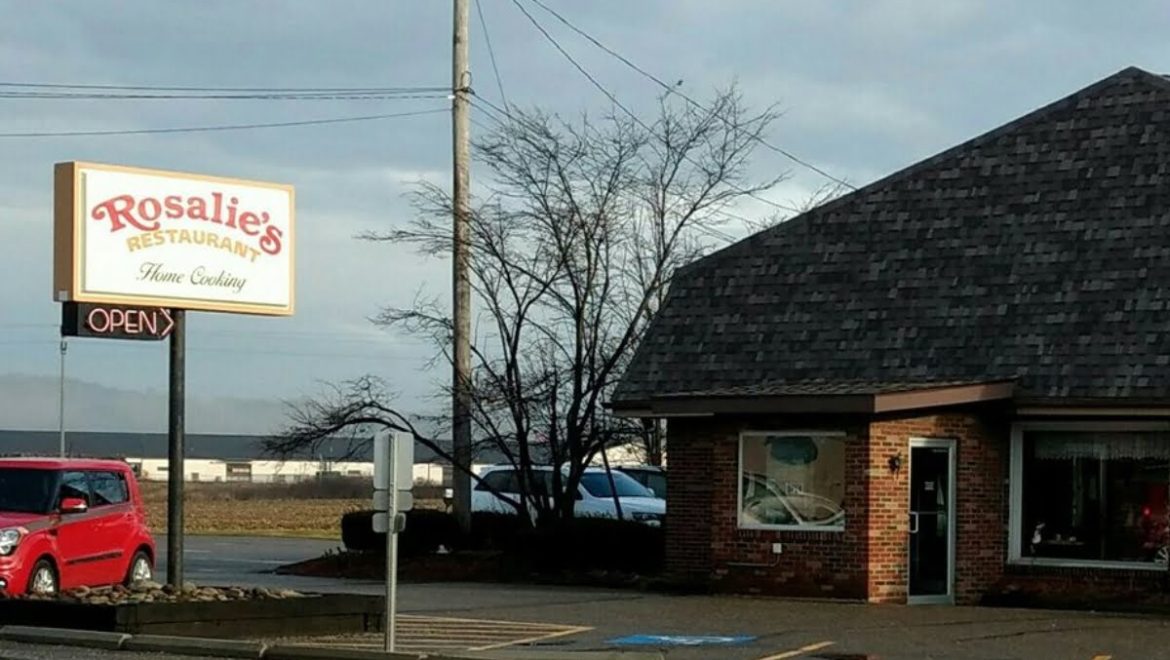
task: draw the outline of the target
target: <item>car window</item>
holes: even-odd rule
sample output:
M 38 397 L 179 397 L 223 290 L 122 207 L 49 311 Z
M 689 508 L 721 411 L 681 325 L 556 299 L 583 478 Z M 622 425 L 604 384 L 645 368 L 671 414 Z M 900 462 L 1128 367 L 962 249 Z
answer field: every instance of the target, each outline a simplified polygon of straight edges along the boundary
M 0 468 L 0 512 L 11 512 L 45 514 L 52 509 L 58 472 L 52 470 L 13 468 Z
M 655 496 L 641 484 L 628 475 L 615 470 L 611 472 L 618 497 L 652 497 Z M 582 486 L 594 497 L 613 497 L 614 492 L 610 485 L 609 476 L 603 472 L 590 472 L 582 475 L 581 482 Z
M 514 471 L 510 470 L 497 470 L 482 476 L 482 483 L 477 485 L 477 490 L 486 491 L 493 489 L 498 492 L 507 493 L 515 493 L 519 490 Z
M 122 475 L 112 472 L 91 472 L 90 481 L 94 499 L 93 506 L 100 506 L 126 503 L 129 499 L 127 484 Z
M 92 505 L 92 500 L 89 482 L 86 473 L 82 472 L 65 472 L 62 477 L 61 485 L 59 490 L 58 507 L 65 498 L 79 498 L 85 501 L 87 505 Z
M 490 486 L 500 493 L 521 493 L 517 470 L 511 469 L 504 469 L 491 472 L 482 477 L 482 482 L 476 486 L 477 490 L 488 491 Z M 548 470 L 533 470 L 532 475 L 532 481 L 530 489 L 532 495 L 545 496 L 552 492 L 552 472 Z

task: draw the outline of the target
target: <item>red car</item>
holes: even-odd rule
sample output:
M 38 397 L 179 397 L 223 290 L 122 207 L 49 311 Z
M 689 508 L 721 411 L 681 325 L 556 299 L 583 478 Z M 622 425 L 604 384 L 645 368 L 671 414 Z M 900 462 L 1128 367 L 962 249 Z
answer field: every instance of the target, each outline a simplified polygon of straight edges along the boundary
M 132 469 L 124 462 L 104 460 L 0 458 L 0 591 L 9 594 L 51 594 L 81 586 L 99 586 L 153 579 L 155 550 L 139 488 Z

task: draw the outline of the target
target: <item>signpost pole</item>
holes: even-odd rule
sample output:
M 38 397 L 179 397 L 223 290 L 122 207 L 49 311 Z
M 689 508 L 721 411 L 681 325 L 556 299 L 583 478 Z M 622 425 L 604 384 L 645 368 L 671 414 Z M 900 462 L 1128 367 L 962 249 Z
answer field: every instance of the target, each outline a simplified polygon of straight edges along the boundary
M 185 390 L 185 310 L 176 309 L 171 312 L 174 324 L 169 341 L 169 408 L 168 431 L 167 583 L 181 589 L 183 581 L 183 490 L 185 474 L 184 464 Z
M 385 625 L 385 651 L 392 654 L 395 650 L 396 606 L 397 554 L 398 533 L 396 528 L 398 509 L 398 487 L 396 475 L 398 454 L 397 445 L 399 438 L 392 434 L 389 439 L 388 464 L 388 473 L 390 481 L 388 491 L 389 504 L 387 514 L 388 523 L 387 538 L 386 620 Z
M 60 371 L 59 394 L 59 454 L 61 458 L 65 458 L 67 451 L 65 433 L 65 390 L 67 341 L 63 335 L 60 342 Z

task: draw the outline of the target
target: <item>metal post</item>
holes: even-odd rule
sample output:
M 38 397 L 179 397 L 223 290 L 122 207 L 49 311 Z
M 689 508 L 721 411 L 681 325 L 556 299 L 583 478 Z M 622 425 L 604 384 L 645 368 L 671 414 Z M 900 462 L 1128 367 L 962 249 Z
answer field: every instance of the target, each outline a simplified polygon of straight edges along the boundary
M 183 581 L 183 491 L 185 474 L 184 467 L 185 387 L 185 310 L 172 310 L 174 324 L 169 340 L 169 409 L 168 430 L 167 583 L 181 589 Z
M 456 466 L 452 473 L 453 511 L 462 530 L 469 533 L 471 522 L 471 480 L 467 472 L 471 463 L 471 415 L 470 288 L 469 280 L 470 158 L 470 143 L 469 0 L 454 0 L 453 63 L 453 190 L 453 343 L 453 399 L 452 403 L 453 441 L 453 456 Z
M 388 492 L 389 504 L 387 514 L 388 523 L 387 536 L 385 614 L 384 634 L 385 651 L 392 654 L 395 650 L 396 608 L 397 558 L 397 546 L 398 542 L 397 525 L 398 501 L 398 485 L 395 478 L 397 467 L 397 438 L 392 435 L 389 441 L 388 462 L 389 487 Z
M 67 453 L 65 430 L 66 363 L 67 345 L 66 340 L 63 335 L 60 342 L 60 371 L 59 394 L 59 454 L 61 458 L 66 457 Z

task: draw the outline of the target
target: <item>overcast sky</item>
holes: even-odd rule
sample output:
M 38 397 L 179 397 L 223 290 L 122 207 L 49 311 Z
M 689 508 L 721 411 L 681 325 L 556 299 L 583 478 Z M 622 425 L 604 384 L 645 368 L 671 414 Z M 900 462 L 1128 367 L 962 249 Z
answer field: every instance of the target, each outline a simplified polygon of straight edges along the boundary
M 198 313 L 189 315 L 189 393 L 199 406 L 189 420 L 191 430 L 262 432 L 280 421 L 279 401 L 317 393 L 321 384 L 373 373 L 390 380 L 408 411 L 427 412 L 436 404 L 427 396 L 448 374 L 423 372 L 426 347 L 373 328 L 366 319 L 385 304 L 407 305 L 420 290 L 442 296 L 449 288 L 449 263 L 417 258 L 405 249 L 356 241 L 355 234 L 407 222 L 411 212 L 403 196 L 418 179 L 449 183 L 450 119 L 446 113 L 373 121 L 288 128 L 107 137 L 9 138 L 12 133 L 184 127 L 292 121 L 448 108 L 445 98 L 371 101 L 234 101 L 0 100 L 0 214 L 0 428 L 55 428 L 58 306 L 51 300 L 52 164 L 62 160 L 88 160 L 274 181 L 297 186 L 297 314 L 289 319 Z M 1131 65 L 1170 73 L 1170 43 L 1164 34 L 1170 9 L 1164 2 L 1135 0 L 1118 5 L 1060 0 L 895 0 L 778 2 L 774 0 L 543 0 L 588 33 L 697 98 L 735 80 L 755 108 L 777 103 L 784 112 L 769 139 L 802 158 L 858 186 L 920 160 Z M 450 85 L 451 2 L 447 0 L 211 1 L 64 1 L 0 0 L 0 82 L 241 87 L 381 87 Z M 70 428 L 164 430 L 165 344 L 89 340 L 70 344 Z M 609 102 L 548 44 L 510 0 L 480 0 L 508 102 L 571 114 L 606 111 Z M 527 0 L 520 0 L 589 71 L 635 111 L 649 110 L 659 89 L 584 40 Z M 780 203 L 798 203 L 825 180 L 773 152 L 760 150 L 753 166 L 763 179 L 788 171 L 791 177 L 767 195 Z M 476 92 L 497 104 L 501 99 L 473 4 L 472 67 Z M 759 203 L 738 209 L 743 215 L 764 215 Z

